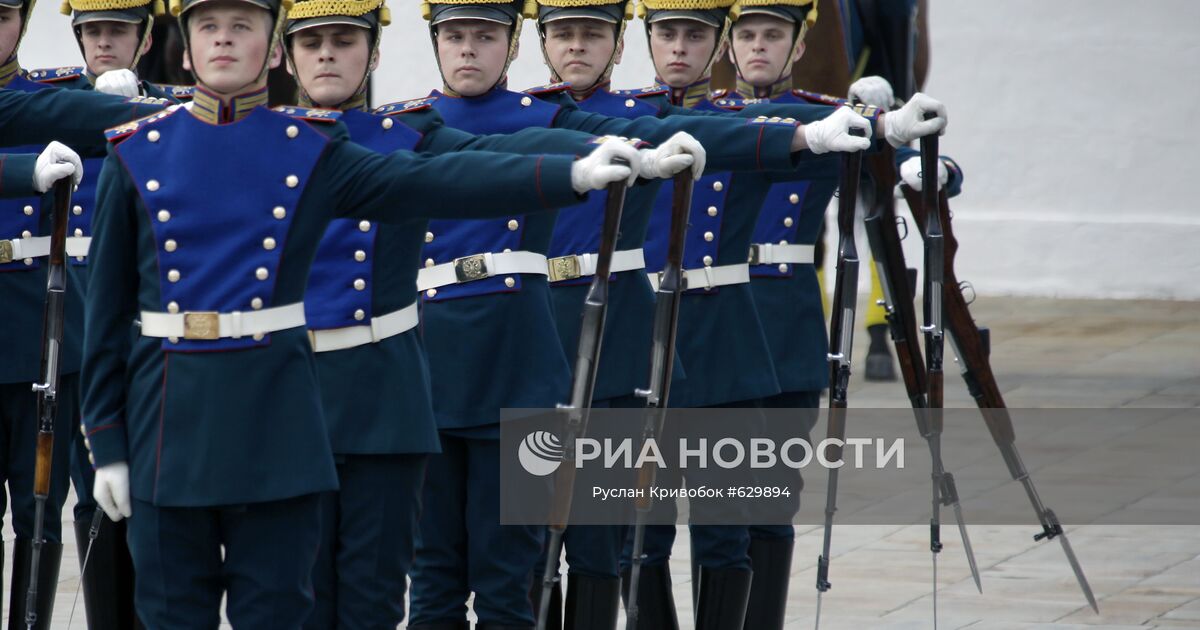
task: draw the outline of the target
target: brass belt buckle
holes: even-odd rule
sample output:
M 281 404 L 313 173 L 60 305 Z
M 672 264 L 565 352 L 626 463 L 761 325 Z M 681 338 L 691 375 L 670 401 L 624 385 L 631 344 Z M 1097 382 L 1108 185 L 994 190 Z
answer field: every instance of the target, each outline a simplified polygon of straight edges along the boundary
M 752 265 L 766 264 L 762 262 L 762 247 L 758 244 L 751 244 L 750 249 L 748 263 Z
M 13 261 L 13 253 L 14 253 L 12 244 L 10 240 L 0 240 L 0 264 L 6 264 Z
M 184 312 L 184 339 L 199 340 L 216 340 L 220 338 L 219 329 L 219 314 L 213 310 L 204 312 Z
M 484 279 L 490 276 L 487 268 L 485 255 L 481 254 L 457 258 L 453 262 L 457 282 L 461 283 Z
M 548 259 L 548 273 L 550 282 L 556 282 L 566 280 L 572 280 L 581 277 L 581 273 L 579 257 L 571 255 Z

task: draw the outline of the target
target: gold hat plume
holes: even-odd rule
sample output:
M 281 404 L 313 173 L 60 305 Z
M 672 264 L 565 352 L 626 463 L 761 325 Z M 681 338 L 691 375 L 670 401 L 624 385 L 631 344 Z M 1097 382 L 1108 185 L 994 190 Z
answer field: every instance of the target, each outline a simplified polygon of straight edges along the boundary
M 528 3 L 526 17 L 532 19 L 537 18 L 537 9 L 539 5 L 541 6 L 559 8 L 590 7 L 608 6 L 618 4 L 620 0 L 616 1 L 610 0 L 534 0 L 531 11 Z M 625 5 L 624 20 L 633 20 L 634 7 L 635 0 L 625 0 Z
M 145 7 L 150 7 L 152 17 L 165 14 L 165 7 L 162 0 L 63 0 L 60 9 L 60 13 L 70 16 L 74 12 L 106 11 L 134 9 Z
M 665 10 L 705 10 L 724 9 L 733 7 L 737 0 L 640 0 L 637 9 L 637 15 L 644 18 L 648 11 Z
M 818 18 L 818 0 L 737 0 L 736 4 L 731 8 L 730 14 L 730 18 L 736 21 L 742 11 L 747 8 L 762 7 L 784 6 L 801 8 L 806 7 L 810 7 L 805 16 L 805 25 L 810 28 L 815 24 Z
M 387 26 L 391 21 L 390 11 L 383 0 L 303 0 L 296 3 L 288 13 L 288 20 L 299 20 L 322 17 L 342 15 L 356 17 L 379 10 L 379 26 Z

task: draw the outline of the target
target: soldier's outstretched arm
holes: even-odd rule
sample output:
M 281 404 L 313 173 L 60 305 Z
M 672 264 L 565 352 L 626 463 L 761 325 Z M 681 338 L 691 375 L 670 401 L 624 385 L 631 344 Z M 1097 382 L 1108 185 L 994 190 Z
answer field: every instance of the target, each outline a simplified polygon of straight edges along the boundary
M 48 143 L 56 139 L 87 155 L 102 156 L 107 149 L 105 130 L 129 121 L 159 112 L 170 104 L 161 99 L 145 97 L 128 98 L 86 90 L 56 89 L 38 90 L 30 93 L 14 90 L 0 90 L 0 146 L 13 146 Z
M 435 109 L 429 108 L 418 111 L 398 113 L 392 117 L 423 134 L 421 142 L 415 147 L 416 151 L 437 154 L 468 150 L 501 152 L 520 154 L 547 154 L 586 155 L 596 147 L 594 135 L 567 129 L 554 129 L 531 127 L 508 134 L 496 134 L 478 135 L 447 126 Z
M 34 188 L 34 172 L 37 156 L 33 154 L 0 154 L 0 198 L 28 197 L 37 194 Z

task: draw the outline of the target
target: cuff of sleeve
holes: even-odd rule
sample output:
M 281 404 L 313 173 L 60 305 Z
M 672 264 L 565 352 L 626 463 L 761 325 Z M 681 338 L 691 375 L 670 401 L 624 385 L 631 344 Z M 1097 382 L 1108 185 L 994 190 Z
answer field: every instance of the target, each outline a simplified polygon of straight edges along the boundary
M 946 167 L 949 175 L 945 189 L 949 197 L 954 197 L 961 193 L 964 176 L 961 167 L 953 159 L 942 156 L 940 158 Z
M 21 155 L 0 156 L 0 195 L 7 197 L 33 196 L 37 194 L 33 187 L 33 179 L 37 156 L 36 154 Z
M 88 441 L 93 458 L 93 465 L 97 468 L 110 464 L 124 461 L 128 461 L 128 447 L 126 430 L 123 424 L 109 424 L 90 428 L 87 434 Z
M 556 208 L 579 204 L 585 197 L 577 194 L 572 186 L 571 177 L 571 169 L 575 159 L 571 156 L 548 155 L 541 158 L 536 168 L 536 179 L 539 199 L 546 208 Z
M 771 171 L 776 170 L 790 170 L 796 167 L 798 163 L 804 159 L 800 154 L 793 154 L 791 146 L 798 127 L 794 125 L 766 125 L 762 127 L 757 157 L 759 169 Z M 806 151 L 798 153 L 811 153 Z

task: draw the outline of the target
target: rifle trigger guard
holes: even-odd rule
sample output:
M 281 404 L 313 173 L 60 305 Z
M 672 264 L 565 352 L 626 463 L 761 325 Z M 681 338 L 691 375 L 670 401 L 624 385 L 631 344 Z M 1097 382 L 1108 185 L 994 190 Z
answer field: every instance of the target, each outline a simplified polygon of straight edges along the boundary
M 901 229 L 900 240 L 905 240 L 909 234 L 909 231 L 906 219 L 902 216 L 896 216 L 895 219 L 897 227 Z

